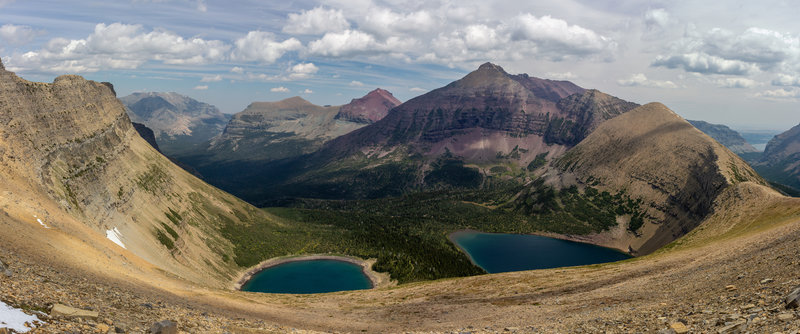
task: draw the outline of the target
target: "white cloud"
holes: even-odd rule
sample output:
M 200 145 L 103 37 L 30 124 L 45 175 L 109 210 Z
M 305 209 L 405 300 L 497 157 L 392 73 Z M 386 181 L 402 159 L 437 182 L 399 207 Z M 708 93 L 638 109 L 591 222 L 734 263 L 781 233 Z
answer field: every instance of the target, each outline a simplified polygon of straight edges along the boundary
M 720 74 L 743 75 L 755 74 L 759 71 L 766 71 L 793 63 L 800 57 L 800 39 L 797 35 L 793 35 L 756 27 L 752 27 L 738 34 L 718 27 L 701 34 L 689 29 L 683 38 L 672 43 L 667 54 L 657 56 L 652 65 L 674 69 L 679 68 L 689 72 L 693 72 L 705 74 Z
M 413 87 L 409 89 L 409 91 L 414 92 L 425 92 L 428 90 L 418 87 Z
M 517 41 L 528 41 L 533 42 L 538 52 L 558 59 L 560 54 L 566 56 L 571 55 L 582 56 L 616 49 L 617 45 L 613 40 L 590 30 L 577 25 L 570 25 L 566 21 L 546 16 L 539 18 L 531 14 L 521 14 L 516 17 L 508 24 L 512 40 Z
M 207 85 L 199 85 L 192 88 L 195 90 L 208 90 L 209 86 Z
M 213 76 L 205 76 L 201 78 L 201 82 L 218 82 L 223 80 L 222 76 L 220 75 L 217 75 Z
M 197 0 L 197 4 L 196 7 L 198 11 L 203 12 L 207 12 L 207 6 L 205 2 L 205 0 Z
M 300 50 L 302 46 L 301 42 L 294 38 L 290 38 L 281 42 L 276 41 L 273 34 L 269 32 L 257 31 L 250 31 L 246 36 L 238 39 L 234 43 L 236 47 L 232 55 L 233 60 L 248 61 L 256 61 L 268 64 L 273 63 L 287 52 Z
M 288 15 L 288 21 L 287 25 L 283 27 L 283 32 L 291 34 L 322 34 L 328 32 L 341 32 L 351 27 L 343 14 L 342 10 L 326 9 L 319 6 L 308 11 L 303 11 L 299 14 L 292 13 Z
M 230 71 L 230 72 L 238 74 L 240 74 L 244 73 L 244 69 L 241 67 L 240 67 L 236 66 L 238 67 L 233 67 Z
M 28 43 L 33 40 L 36 36 L 41 34 L 41 32 L 37 31 L 30 27 L 21 25 L 7 24 L 0 26 L 0 40 L 8 44 L 15 45 L 22 45 Z
M 561 73 L 557 72 L 548 72 L 544 74 L 544 78 L 548 79 L 559 80 L 573 80 L 578 78 L 579 77 L 571 72 L 565 72 Z
M 301 92 L 304 94 L 312 94 L 313 92 L 312 90 L 307 88 L 308 89 L 306 89 L 303 91 Z
M 754 95 L 757 97 L 770 100 L 796 100 L 800 99 L 800 89 L 796 88 L 784 88 L 782 89 L 770 90 L 757 93 Z
M 420 35 L 432 31 L 439 25 L 440 18 L 436 18 L 428 11 L 422 10 L 404 14 L 393 11 L 387 8 L 377 7 L 371 7 L 359 24 L 359 27 L 365 31 L 381 37 L 398 36 L 398 34 L 409 34 Z
M 291 91 L 287 88 L 282 86 L 278 87 L 275 87 L 270 89 L 270 92 L 274 92 L 285 93 Z
M 757 82 L 753 80 L 745 78 L 723 78 L 725 79 L 720 79 L 716 81 L 719 86 L 725 88 L 752 88 L 757 86 Z
M 653 30 L 662 29 L 668 26 L 671 20 L 669 13 L 665 9 L 661 8 L 651 9 L 645 12 L 644 17 L 644 21 L 646 26 L 648 30 Z
M 295 65 L 290 68 L 290 72 L 289 77 L 291 79 L 304 79 L 309 78 L 320 69 L 312 63 L 301 63 Z
M 795 76 L 784 74 L 778 74 L 777 78 L 772 80 L 771 84 L 774 86 L 791 86 L 800 87 L 800 78 L 799 78 Z
M 634 74 L 629 77 L 630 78 L 618 80 L 617 83 L 622 86 L 639 87 L 669 88 L 677 88 L 677 85 L 671 81 L 666 81 L 654 80 L 648 79 L 643 73 L 637 73 L 639 74 Z
M 681 54 L 666 56 L 659 56 L 653 61 L 652 66 L 660 67 L 664 67 L 672 69 L 681 68 L 688 72 L 692 72 L 704 74 L 714 74 L 745 75 L 750 74 L 757 70 L 757 67 L 753 64 L 737 60 L 732 60 L 710 55 L 705 53 L 696 53 Z
M 321 39 L 313 41 L 308 44 L 309 53 L 316 55 L 337 57 L 344 56 L 348 56 L 374 51 L 378 43 L 373 36 L 363 32 L 354 30 L 347 30 L 340 33 L 326 33 Z
M 41 50 L 12 55 L 7 62 L 14 67 L 23 70 L 31 70 L 52 73 L 71 73 L 92 72 L 108 69 L 134 69 L 149 61 L 159 61 L 165 64 L 179 65 L 186 64 L 203 64 L 225 59 L 229 46 L 219 40 L 206 40 L 199 38 L 186 39 L 169 31 L 159 29 L 144 33 L 142 25 L 130 25 L 118 23 L 108 25 L 100 23 L 96 25 L 93 33 L 84 39 L 72 40 L 57 38 L 50 40 Z
M 350 82 L 349 86 L 356 87 L 362 87 L 365 85 L 362 82 L 353 80 L 353 81 Z

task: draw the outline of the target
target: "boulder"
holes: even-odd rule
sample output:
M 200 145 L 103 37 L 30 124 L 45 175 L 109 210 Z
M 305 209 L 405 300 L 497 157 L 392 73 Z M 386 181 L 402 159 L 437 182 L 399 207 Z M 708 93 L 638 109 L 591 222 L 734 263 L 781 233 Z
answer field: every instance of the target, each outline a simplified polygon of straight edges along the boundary
M 153 324 L 150 329 L 149 333 L 154 334 L 177 334 L 178 330 L 177 323 L 170 320 L 163 320 Z
M 69 318 L 71 319 L 76 318 L 96 320 L 99 316 L 98 312 L 86 310 L 75 308 L 61 304 L 54 304 L 50 312 L 50 316 L 55 317 Z
M 800 287 L 796 287 L 785 299 L 785 307 L 788 308 L 797 308 L 800 304 Z

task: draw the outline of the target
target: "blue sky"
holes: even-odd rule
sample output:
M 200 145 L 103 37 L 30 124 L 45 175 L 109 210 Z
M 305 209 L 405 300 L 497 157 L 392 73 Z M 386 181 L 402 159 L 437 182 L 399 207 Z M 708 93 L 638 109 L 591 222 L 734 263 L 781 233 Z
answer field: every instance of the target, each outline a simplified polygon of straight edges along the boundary
M 585 88 L 594 88 L 637 103 L 660 101 L 687 118 L 726 124 L 739 129 L 786 129 L 800 122 L 800 28 L 794 3 L 783 1 L 644 1 L 568 0 L 556 1 L 398 0 L 240 1 L 184 0 L 72 1 L 0 0 L 0 56 L 7 68 L 32 81 L 50 81 L 59 74 L 79 74 L 93 80 L 112 82 L 121 96 L 140 91 L 175 91 L 218 106 L 223 112 L 236 113 L 254 101 L 273 101 L 298 95 L 318 104 L 342 104 L 380 86 L 404 101 L 457 79 L 487 60 L 498 64 L 511 73 L 526 73 L 538 77 L 569 80 Z

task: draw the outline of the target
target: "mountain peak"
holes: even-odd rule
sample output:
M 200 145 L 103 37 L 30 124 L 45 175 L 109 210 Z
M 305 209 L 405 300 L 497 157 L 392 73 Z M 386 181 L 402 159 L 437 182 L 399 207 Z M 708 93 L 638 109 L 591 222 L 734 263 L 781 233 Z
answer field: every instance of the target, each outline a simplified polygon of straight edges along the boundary
M 314 104 L 310 102 L 299 96 L 295 96 L 279 101 L 275 103 L 278 104 L 285 108 L 294 108 L 313 105 Z
M 377 88 L 370 92 L 363 97 L 352 100 L 349 104 L 342 106 L 336 118 L 358 123 L 374 123 L 386 116 L 389 110 L 403 103 L 395 98 L 390 92 L 380 88 Z

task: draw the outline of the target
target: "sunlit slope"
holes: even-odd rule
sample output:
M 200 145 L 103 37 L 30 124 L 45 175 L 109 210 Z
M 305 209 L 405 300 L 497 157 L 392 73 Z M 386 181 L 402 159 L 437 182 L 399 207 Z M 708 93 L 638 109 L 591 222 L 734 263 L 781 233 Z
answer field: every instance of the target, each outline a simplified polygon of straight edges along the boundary
M 714 200 L 727 188 L 738 183 L 748 181 L 764 184 L 762 178 L 755 173 L 749 165 L 732 152 L 700 131 L 662 104 L 650 103 L 603 123 L 589 136 L 555 163 L 558 175 L 551 175 L 551 179 L 568 184 L 572 180 L 612 193 L 623 193 L 635 200 L 640 200 L 644 218 L 641 225 L 589 237 L 589 241 L 622 249 L 630 249 L 642 254 L 647 254 L 687 233 L 700 224 L 713 210 Z M 631 222 L 623 219 L 620 224 L 630 227 Z
M 269 217 L 251 206 L 199 180 L 174 165 L 139 137 L 110 85 L 88 81 L 78 76 L 60 76 L 52 83 L 37 83 L 24 80 L 0 68 L 0 190 L 3 211 L 17 223 L 30 224 L 40 229 L 38 233 L 62 233 L 82 241 L 82 247 L 93 247 L 107 253 L 129 252 L 167 272 L 194 282 L 219 286 L 227 284 L 239 269 L 234 260 L 233 245 L 220 235 L 220 228 L 253 223 L 272 224 Z M 62 243 L 58 251 L 80 257 L 80 252 Z M 9 233 L 17 228 L 12 226 L 1 233 Z

